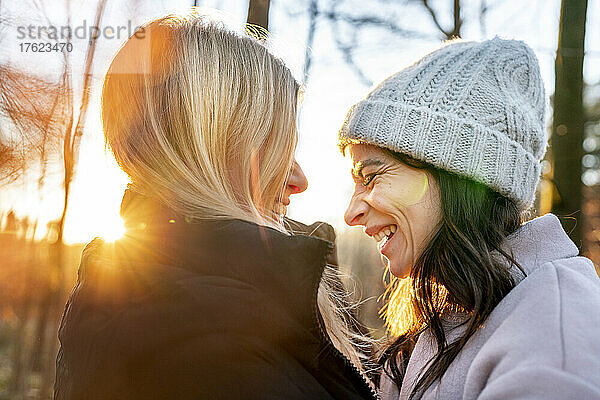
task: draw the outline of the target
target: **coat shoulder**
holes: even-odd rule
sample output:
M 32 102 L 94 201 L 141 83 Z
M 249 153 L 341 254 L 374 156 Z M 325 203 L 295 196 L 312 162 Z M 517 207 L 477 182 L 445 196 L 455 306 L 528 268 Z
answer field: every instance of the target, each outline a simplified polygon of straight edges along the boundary
M 482 329 L 472 339 L 471 345 L 475 355 L 468 371 L 465 393 L 481 393 L 487 385 L 492 385 L 494 381 L 501 380 L 517 371 L 537 370 L 543 368 L 548 371 L 555 371 L 575 377 L 584 382 L 595 383 L 600 375 L 600 343 L 597 339 L 600 335 L 600 281 L 590 260 L 584 257 L 577 256 L 548 262 L 533 271 L 511 291 L 495 309 Z M 521 381 L 518 385 L 527 385 Z

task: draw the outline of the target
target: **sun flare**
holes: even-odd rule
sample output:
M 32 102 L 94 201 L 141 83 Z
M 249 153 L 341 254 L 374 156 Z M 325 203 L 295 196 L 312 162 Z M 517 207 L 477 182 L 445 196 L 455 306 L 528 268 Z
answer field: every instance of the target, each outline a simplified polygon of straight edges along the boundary
M 102 228 L 99 232 L 98 236 L 99 236 L 103 239 L 108 242 L 113 242 L 118 240 L 124 236 L 126 230 L 123 221 L 120 217 L 115 219 L 107 222 Z

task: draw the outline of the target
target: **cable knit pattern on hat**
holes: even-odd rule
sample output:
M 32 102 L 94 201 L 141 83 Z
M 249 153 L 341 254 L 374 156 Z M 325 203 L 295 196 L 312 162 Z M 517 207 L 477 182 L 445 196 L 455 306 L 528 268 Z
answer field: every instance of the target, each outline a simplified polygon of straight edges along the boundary
M 532 50 L 524 42 L 496 38 L 483 42 L 454 41 L 429 54 L 411 66 L 393 75 L 381 83 L 364 99 L 351 108 L 339 133 L 341 146 L 353 141 L 369 143 L 409 155 L 438 167 L 470 178 L 486 185 L 514 201 L 523 209 L 529 208 L 533 202 L 541 171 L 540 162 L 546 152 L 548 137 L 544 126 L 545 112 L 545 95 L 537 59 Z

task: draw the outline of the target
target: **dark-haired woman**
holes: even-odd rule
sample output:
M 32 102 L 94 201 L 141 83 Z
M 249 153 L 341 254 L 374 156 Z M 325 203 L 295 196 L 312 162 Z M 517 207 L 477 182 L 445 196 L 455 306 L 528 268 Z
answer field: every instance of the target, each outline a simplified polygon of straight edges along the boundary
M 352 156 L 355 190 L 344 218 L 349 225 L 364 225 L 366 234 L 376 239 L 394 280 L 386 308 L 387 324 L 396 338 L 382 353 L 380 387 L 382 399 L 600 399 L 600 281 L 590 260 L 578 255 L 578 247 L 569 239 L 556 215 L 548 214 L 526 222 L 534 198 L 547 141 L 544 126 L 544 91 L 535 54 L 523 42 L 495 39 L 483 42 L 452 42 L 384 81 L 351 109 L 339 134 L 342 151 Z

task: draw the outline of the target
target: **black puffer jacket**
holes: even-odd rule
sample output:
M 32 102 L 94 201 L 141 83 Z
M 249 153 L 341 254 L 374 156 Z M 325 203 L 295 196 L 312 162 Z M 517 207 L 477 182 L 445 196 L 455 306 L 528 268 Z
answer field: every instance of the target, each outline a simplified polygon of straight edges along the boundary
M 333 247 L 332 243 L 318 238 L 300 235 L 288 236 L 275 230 L 240 220 L 213 221 L 191 224 L 146 198 L 127 190 L 121 212 L 130 230 L 125 238 L 111 245 L 95 238 L 83 251 L 78 280 L 66 306 L 59 333 L 61 346 L 57 360 L 55 399 L 372 399 L 373 393 L 354 367 L 332 346 L 323 332 L 316 303 L 316 293 L 325 262 Z

